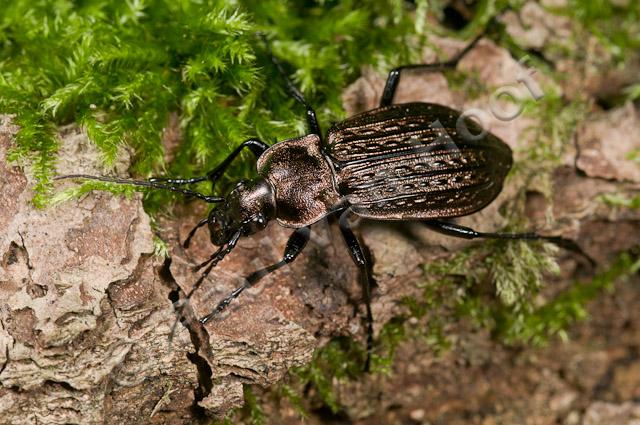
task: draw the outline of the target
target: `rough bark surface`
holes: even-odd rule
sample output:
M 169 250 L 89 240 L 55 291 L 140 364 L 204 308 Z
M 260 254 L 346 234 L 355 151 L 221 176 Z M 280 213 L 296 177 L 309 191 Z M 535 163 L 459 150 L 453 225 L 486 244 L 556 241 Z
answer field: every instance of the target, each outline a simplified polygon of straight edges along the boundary
M 272 223 L 263 233 L 242 240 L 232 254 L 225 258 L 188 302 L 186 327 L 179 324 L 170 349 L 167 342 L 176 314 L 172 302 L 178 288 L 186 294 L 199 276 L 192 268 L 214 252 L 205 230 L 198 233 L 188 251 L 179 244 L 205 212 L 197 201 L 176 207 L 171 218 L 160 219 L 161 236 L 172 248 L 167 263 L 153 256 L 152 233 L 138 196 L 128 200 L 105 193 L 92 193 L 79 200 L 38 211 L 32 207 L 30 170 L 5 162 L 17 130 L 8 116 L 0 121 L 0 256 L 0 320 L 0 413 L 3 423 L 185 423 L 202 421 L 205 413 L 219 417 L 243 403 L 242 384 L 270 385 L 282 379 L 290 367 L 310 362 L 314 350 L 335 335 L 347 335 L 363 341 L 364 331 L 357 274 L 335 223 L 319 223 L 306 250 L 293 264 L 263 279 L 259 285 L 243 294 L 222 317 L 200 328 L 192 318 L 204 316 L 250 272 L 280 260 L 290 231 Z M 402 344 L 392 377 L 371 376 L 358 383 L 340 387 L 350 420 L 359 423 L 574 423 L 628 423 L 639 415 L 640 327 L 638 287 L 627 284 L 617 296 L 602 301 L 600 311 L 609 331 L 600 334 L 587 326 L 578 327 L 572 344 L 516 353 L 492 341 L 489 335 L 456 327 L 457 340 L 449 354 L 439 359 L 420 344 Z M 593 112 L 576 133 L 575 146 L 552 176 L 553 201 L 531 192 L 527 204 L 532 227 L 541 232 L 574 238 L 604 266 L 622 250 L 638 245 L 640 211 L 610 207 L 597 199 L 600 194 L 634 194 L 640 187 L 640 173 L 626 152 L 640 148 L 640 118 L 632 104 L 609 111 Z M 420 265 L 448 255 L 473 242 L 439 236 L 413 224 L 362 223 L 360 231 L 370 250 L 376 287 L 372 302 L 376 333 L 387 320 L 402 312 L 399 299 L 420 294 L 424 278 Z M 489 111 L 490 96 L 470 99 L 451 89 L 443 75 L 404 74 L 395 102 L 430 101 L 463 110 L 473 107 Z M 514 83 L 527 70 L 506 51 L 484 40 L 460 63 L 460 69 L 474 72 L 490 88 Z M 60 175 L 73 171 L 100 174 L 97 157 L 82 131 L 72 127 L 61 129 Z M 344 92 L 348 115 L 377 106 L 385 77 L 366 70 L 363 76 Z M 529 128 L 546 124 L 524 116 L 508 122 L 491 118 L 488 127 L 518 153 L 533 141 Z M 500 197 L 483 211 L 458 222 L 487 232 L 505 224 L 498 209 L 515 196 L 517 182 L 509 181 Z M 561 251 L 564 285 L 585 272 L 573 255 Z M 617 394 L 592 404 L 582 394 L 596 392 L 607 375 L 616 382 Z M 282 406 L 271 415 L 283 424 L 299 421 L 291 409 Z M 455 52 L 464 44 L 444 39 L 437 42 L 444 52 Z M 609 322 L 605 313 L 618 306 L 619 310 Z M 562 88 L 575 94 L 576 81 Z M 309 423 L 322 423 L 321 416 L 311 418 Z M 545 37 L 562 36 L 547 29 Z
M 197 368 L 185 357 L 193 348 L 188 331 L 180 327 L 170 351 L 166 341 L 175 317 L 169 297 L 170 289 L 159 276 L 162 263 L 152 256 L 153 248 L 149 219 L 142 209 L 139 196 L 132 199 L 117 198 L 107 193 L 94 193 L 80 200 L 41 210 L 32 207 L 31 179 L 28 169 L 6 163 L 6 153 L 14 146 L 13 141 L 17 128 L 11 124 L 11 117 L 3 116 L 0 122 L 0 250 L 2 261 L 0 272 L 0 315 L 3 327 L 0 333 L 0 382 L 0 422 L 15 424 L 52 423 L 161 423 L 189 416 L 195 389 L 198 385 Z M 60 130 L 61 156 L 58 171 L 63 174 L 76 170 L 99 172 L 94 166 L 97 156 L 82 133 L 73 127 Z

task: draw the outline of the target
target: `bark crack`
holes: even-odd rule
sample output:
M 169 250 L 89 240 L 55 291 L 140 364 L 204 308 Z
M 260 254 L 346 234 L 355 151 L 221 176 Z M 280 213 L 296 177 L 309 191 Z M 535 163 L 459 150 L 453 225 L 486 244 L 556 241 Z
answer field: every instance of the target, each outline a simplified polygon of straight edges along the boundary
M 186 355 L 187 359 L 195 366 L 198 372 L 198 386 L 194 391 L 194 401 L 191 407 L 192 412 L 198 417 L 207 418 L 205 409 L 198 404 L 209 395 L 213 387 L 212 374 L 212 370 L 206 359 L 199 354 L 203 348 L 208 351 L 207 339 L 202 336 L 203 329 L 195 328 L 200 324 L 193 317 L 191 310 L 188 308 L 175 308 L 175 306 L 181 305 L 181 291 L 170 270 L 171 262 L 171 258 L 167 258 L 165 261 L 159 274 L 161 278 L 172 290 L 169 292 L 168 297 L 174 307 L 174 312 L 176 315 L 176 321 L 183 324 L 188 331 L 195 351 Z

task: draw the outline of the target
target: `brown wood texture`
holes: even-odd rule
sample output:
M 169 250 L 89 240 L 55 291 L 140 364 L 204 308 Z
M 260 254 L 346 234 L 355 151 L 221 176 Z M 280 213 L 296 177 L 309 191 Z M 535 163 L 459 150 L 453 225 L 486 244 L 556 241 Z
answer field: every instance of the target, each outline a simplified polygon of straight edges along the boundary
M 270 276 L 231 305 L 223 317 L 202 328 L 178 326 L 171 348 L 167 343 L 175 317 L 174 305 L 178 288 L 186 293 L 198 276 L 191 268 L 209 256 L 213 249 L 205 232 L 199 233 L 187 252 L 179 244 L 205 212 L 201 203 L 186 203 L 158 221 L 159 232 L 170 248 L 171 262 L 153 256 L 152 231 L 138 197 L 127 199 L 100 192 L 39 211 L 30 203 L 33 180 L 29 167 L 6 163 L 6 151 L 14 146 L 15 126 L 6 115 L 0 122 L 0 314 L 0 422 L 16 424 L 49 423 L 194 423 L 210 421 L 205 414 L 220 416 L 243 403 L 242 384 L 272 385 L 282 379 L 290 367 L 309 363 L 314 349 L 338 334 L 364 340 L 364 330 L 357 275 L 335 224 L 322 222 L 314 228 L 311 244 L 292 265 Z M 554 194 L 547 200 L 532 185 L 526 196 L 531 229 L 574 238 L 604 266 L 621 251 L 637 245 L 640 226 L 639 210 L 611 207 L 597 199 L 601 194 L 638 194 L 640 179 L 630 159 L 619 151 L 618 139 L 637 149 L 640 138 L 640 120 L 633 104 L 606 111 L 593 109 L 575 133 L 561 165 L 547 175 Z M 359 228 L 371 252 L 376 288 L 372 298 L 376 333 L 386 321 L 403 311 L 399 299 L 420 294 L 424 277 L 420 265 L 451 254 L 473 242 L 451 239 L 411 225 L 365 223 Z M 476 343 L 476 352 L 495 353 L 497 359 L 509 359 L 514 354 L 493 345 L 489 336 L 458 329 L 454 359 L 439 366 L 437 359 L 403 350 L 394 377 L 414 376 L 442 383 L 446 378 L 426 374 L 436 370 L 450 378 L 446 393 L 431 392 L 425 417 L 445 408 L 450 412 L 481 411 L 482 403 L 473 397 L 488 388 L 506 392 L 510 388 L 508 368 L 491 383 L 481 379 L 489 363 L 465 357 L 465 344 Z M 238 278 L 279 260 L 290 231 L 272 223 L 263 233 L 241 240 L 236 250 L 221 263 L 191 300 L 188 311 L 202 317 L 238 284 Z M 412 389 L 415 382 L 398 380 L 394 386 L 378 386 L 372 377 L 356 388 L 342 388 L 351 418 L 370 418 L 369 423 L 391 418 L 395 398 Z M 404 76 L 395 100 L 440 102 L 458 108 L 489 106 L 489 97 L 469 99 L 449 88 L 443 75 L 415 75 Z M 484 40 L 459 65 L 463 70 L 476 72 L 490 87 L 513 83 L 522 67 L 504 50 Z M 58 172 L 101 173 L 98 156 L 79 128 L 60 128 L 61 151 Z M 376 106 L 385 77 L 368 71 L 345 92 L 345 104 L 350 115 Z M 533 142 L 530 128 L 546 124 L 527 115 L 510 122 L 492 122 L 490 129 L 518 154 Z M 519 192 L 518 182 L 508 180 L 500 196 L 480 213 L 460 219 L 460 223 L 484 231 L 499 230 L 505 222 L 498 210 Z M 558 285 L 569 284 L 581 272 L 570 254 L 560 253 L 562 276 Z M 444 51 L 459 49 L 461 43 L 441 39 Z M 125 176 L 128 160 L 125 151 L 116 172 Z M 536 375 L 533 367 L 530 378 L 537 383 L 552 378 Z M 629 310 L 629 324 L 638 324 L 637 311 Z M 587 342 L 574 348 L 578 354 L 588 353 Z M 572 81 L 562 88 L 569 94 L 575 92 Z M 408 358 L 421 358 L 413 370 Z M 632 286 L 626 299 L 634 299 Z

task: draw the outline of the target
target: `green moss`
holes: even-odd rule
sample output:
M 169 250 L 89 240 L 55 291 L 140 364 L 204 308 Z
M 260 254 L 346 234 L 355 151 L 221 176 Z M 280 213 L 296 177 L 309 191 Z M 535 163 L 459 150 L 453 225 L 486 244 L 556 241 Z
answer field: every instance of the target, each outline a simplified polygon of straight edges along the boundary
M 317 350 L 311 363 L 303 367 L 296 368 L 291 371 L 292 383 L 280 385 L 278 392 L 281 397 L 288 399 L 302 417 L 307 416 L 301 394 L 302 388 L 312 388 L 317 399 L 322 405 L 327 407 L 335 414 L 344 411 L 336 389 L 342 382 L 359 380 L 365 373 L 366 349 L 363 345 L 349 337 L 339 337 L 332 340 L 325 346 Z M 411 317 L 422 317 L 432 305 L 440 304 L 434 308 L 439 312 L 443 304 L 441 299 L 434 296 L 431 300 L 433 304 L 408 297 L 402 301 L 407 307 L 408 314 L 396 317 L 385 323 L 376 339 L 369 374 L 391 374 L 396 351 L 400 343 L 409 339 L 421 339 L 431 347 L 436 355 L 450 347 L 450 341 L 444 331 L 445 321 L 438 320 L 437 313 L 432 315 L 426 327 L 418 328 L 408 323 Z M 430 292 L 431 286 L 426 286 L 425 294 Z
M 409 339 L 422 340 L 432 348 L 435 355 L 451 347 L 451 335 L 445 331 L 446 325 L 456 321 L 467 321 L 475 327 L 489 330 L 496 339 L 507 345 L 543 345 L 552 337 L 567 338 L 566 330 L 572 324 L 587 317 L 586 306 L 604 290 L 610 290 L 616 281 L 622 281 L 640 270 L 640 260 L 624 253 L 606 270 L 598 274 L 590 281 L 576 283 L 569 288 L 542 302 L 538 296 L 544 282 L 541 270 L 557 269 L 553 256 L 556 249 L 548 244 L 532 244 L 510 241 L 495 241 L 472 246 L 455 254 L 451 258 L 424 266 L 427 279 L 422 298 L 406 298 L 401 302 L 407 307 L 407 314 L 393 319 L 385 325 L 376 341 L 372 361 L 372 373 L 391 373 L 395 351 L 399 344 Z M 302 388 L 312 389 L 317 401 L 337 414 L 344 410 L 336 390 L 342 382 L 360 379 L 364 373 L 365 347 L 348 337 L 340 337 L 333 340 L 315 353 L 313 361 L 307 366 L 294 369 L 291 375 L 293 382 L 281 386 L 277 393 L 290 400 L 302 417 L 307 415 L 302 394 Z M 428 315 L 427 327 L 416 327 L 411 318 L 420 319 Z M 509 284 L 501 283 L 501 279 L 507 279 Z
M 11 159 L 31 161 L 38 181 L 35 202 L 41 206 L 49 199 L 53 166 L 57 149 L 56 126 L 74 121 L 84 127 L 101 152 L 107 166 L 114 162 L 119 146 L 128 145 L 135 153 L 133 172 L 142 177 L 153 174 L 196 175 L 214 166 L 234 147 L 248 137 L 257 136 L 268 142 L 296 136 L 304 132 L 304 110 L 291 99 L 255 34 L 262 30 L 272 39 L 274 52 L 282 58 L 289 73 L 319 112 L 321 123 L 325 126 L 344 117 L 340 98 L 343 89 L 358 76 L 362 65 L 371 64 L 380 70 L 409 61 L 423 29 L 423 16 L 413 19 L 415 13 L 425 14 L 428 9 L 426 1 L 418 1 L 415 6 L 400 0 L 332 1 L 294 1 L 264 0 L 181 2 L 154 0 L 129 2 L 94 0 L 79 2 L 68 0 L 15 0 L 0 8 L 0 112 L 17 114 L 16 122 L 22 126 Z M 164 164 L 161 137 L 170 112 L 178 111 L 183 138 L 173 164 Z M 146 202 L 151 211 L 163 204 L 162 197 L 152 196 Z M 248 168 L 237 167 L 228 178 L 244 175 Z
M 598 274 L 589 282 L 577 282 L 568 289 L 560 292 L 551 299 L 543 301 L 537 297 L 544 282 L 542 272 L 557 269 L 550 251 L 536 253 L 536 249 L 523 242 L 499 242 L 502 247 L 473 246 L 455 255 L 453 259 L 427 266 L 426 271 L 431 280 L 440 286 L 444 282 L 452 288 L 450 292 L 458 294 L 454 306 L 458 319 L 469 319 L 476 327 L 489 329 L 494 336 L 506 344 L 528 344 L 539 345 L 547 342 L 550 337 L 557 336 L 566 339 L 566 330 L 573 322 L 586 318 L 586 305 L 603 290 L 611 288 L 615 281 L 625 279 L 638 271 L 640 261 L 624 253 L 606 270 Z M 460 264 L 473 272 L 464 275 L 464 279 L 457 279 Z M 500 276 L 508 278 L 508 284 L 501 283 Z M 432 299 L 425 299 L 424 304 L 434 303 Z
M 299 387 L 312 386 L 315 390 L 319 398 L 332 412 L 337 413 L 342 409 L 338 398 L 333 389 L 333 380 L 355 379 L 362 375 L 364 369 L 366 354 L 365 348 L 352 339 L 344 336 L 333 340 L 316 352 L 311 363 L 304 367 L 294 369 L 292 373 L 297 377 Z
M 632 150 L 628 152 L 626 158 L 631 161 L 633 161 L 639 164 L 640 166 L 640 149 L 636 148 L 637 149 L 632 149 Z
M 517 152 L 519 157 L 514 166 L 514 173 L 522 172 L 536 174 L 543 172 L 548 172 L 561 164 L 562 156 L 571 145 L 576 127 L 585 119 L 589 110 L 589 104 L 586 99 L 578 98 L 568 101 L 556 87 L 546 87 L 540 100 L 530 99 L 524 102 L 523 115 L 533 118 L 536 123 L 543 123 L 544 125 L 537 124 L 527 129 L 526 135 L 531 137 L 532 141 Z
M 579 282 L 542 305 L 530 308 L 523 313 L 516 315 L 509 311 L 505 312 L 498 312 L 496 321 L 498 334 L 510 343 L 544 344 L 552 336 L 558 336 L 563 339 L 567 339 L 566 328 L 577 320 L 584 320 L 587 316 L 586 305 L 595 298 L 604 290 L 611 290 L 616 281 L 623 280 L 640 271 L 640 260 L 624 252 L 607 270 L 599 273 L 590 282 Z
M 309 415 L 305 407 L 302 394 L 289 384 L 280 384 L 277 388 L 277 392 L 280 399 L 286 399 L 295 410 L 301 419 L 302 420 L 306 419 Z
M 479 98 L 480 96 L 489 92 L 488 89 L 481 79 L 477 71 L 469 72 L 463 72 L 455 70 L 457 71 L 447 72 L 446 75 L 447 81 L 450 89 L 457 92 L 463 93 L 466 99 L 471 100 Z
M 640 195 L 632 196 L 628 196 L 617 193 L 612 193 L 608 194 L 604 194 L 599 196 L 597 199 L 610 207 L 615 208 L 626 208 L 634 210 L 640 208 Z
M 233 409 L 227 413 L 223 419 L 217 420 L 212 421 L 212 425 L 234 425 L 237 423 L 235 420 L 237 413 L 238 415 L 238 411 L 237 409 Z
M 621 63 L 635 55 L 640 47 L 640 3 L 635 0 L 623 2 L 614 2 L 607 0 L 570 0 L 566 7 L 556 10 L 560 13 L 563 13 L 582 25 L 590 33 L 596 36 L 600 42 L 612 55 L 617 62 Z
M 407 339 L 408 333 L 405 325 L 406 317 L 396 317 L 385 323 L 376 342 L 376 349 L 371 359 L 371 369 L 373 373 L 379 373 L 390 374 L 394 359 L 396 350 L 399 344 L 403 341 Z
M 167 243 L 156 235 L 155 234 L 153 238 L 154 252 L 154 256 L 161 257 L 162 259 L 169 258 L 170 254 L 169 253 L 169 247 Z
M 636 83 L 629 86 L 625 88 L 624 92 L 626 96 L 626 100 L 635 101 L 639 99 L 640 99 L 640 83 Z
M 267 419 L 264 413 L 258 400 L 249 385 L 245 385 L 243 389 L 244 395 L 245 404 L 243 409 L 246 413 L 246 417 L 248 417 L 247 423 L 251 425 L 261 425 L 265 423 Z
M 436 299 L 431 293 L 424 301 L 425 305 L 444 305 L 451 320 L 462 317 L 469 317 L 475 326 L 488 328 L 495 334 L 497 327 L 497 316 L 505 311 L 512 312 L 514 318 L 523 318 L 522 314 L 530 310 L 534 304 L 535 296 L 544 283 L 543 271 L 557 273 L 558 268 L 553 255 L 556 249 L 548 244 L 542 244 L 519 241 L 486 241 L 481 244 L 471 246 L 454 255 L 451 259 L 426 265 L 425 270 L 430 286 L 447 289 L 438 291 Z

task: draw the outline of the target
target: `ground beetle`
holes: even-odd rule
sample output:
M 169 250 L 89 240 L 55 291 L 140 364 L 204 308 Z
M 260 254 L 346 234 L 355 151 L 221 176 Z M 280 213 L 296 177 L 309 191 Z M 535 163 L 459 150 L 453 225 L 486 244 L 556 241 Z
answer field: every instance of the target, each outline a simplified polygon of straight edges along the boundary
M 370 273 L 364 252 L 348 221 L 349 214 L 376 220 L 417 220 L 439 233 L 467 239 L 482 238 L 539 240 L 548 241 L 589 258 L 573 241 L 561 237 L 543 236 L 533 233 L 484 233 L 443 220 L 475 213 L 496 199 L 512 164 L 511 150 L 505 143 L 470 120 L 463 119 L 468 132 L 481 137 L 466 137 L 459 131 L 460 113 L 445 106 L 427 103 L 391 104 L 403 69 L 415 69 L 436 72 L 454 68 L 464 55 L 470 51 L 481 37 L 477 38 L 452 59 L 441 63 L 402 66 L 389 72 L 379 107 L 335 124 L 323 138 L 313 109 L 289 79 L 264 40 L 270 58 L 282 76 L 290 94 L 306 108 L 309 134 L 280 142 L 270 146 L 257 139 L 246 140 L 219 165 L 204 176 L 192 178 L 154 178 L 144 181 L 82 175 L 63 176 L 58 178 L 85 178 L 165 189 L 197 197 L 207 202 L 220 204 L 190 232 L 184 243 L 185 248 L 199 227 L 208 226 L 211 242 L 220 248 L 196 268 L 205 269 L 188 296 L 196 290 L 215 265 L 231 252 L 240 238 L 263 230 L 271 219 L 283 226 L 295 229 L 289 239 L 281 261 L 251 274 L 209 314 L 199 320 L 204 324 L 222 311 L 236 298 L 266 275 L 293 261 L 304 248 L 310 238 L 310 226 L 329 215 L 339 215 L 339 226 L 352 258 L 361 271 L 366 309 L 368 354 L 372 351 L 373 319 L 370 304 Z M 179 187 L 208 180 L 215 183 L 244 148 L 256 155 L 258 178 L 238 183 L 226 197 L 211 196 Z

